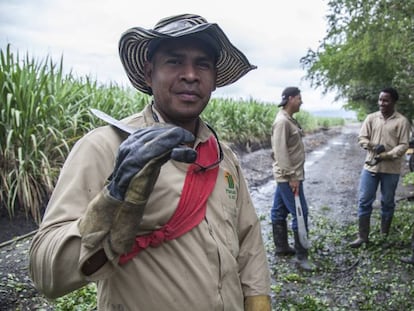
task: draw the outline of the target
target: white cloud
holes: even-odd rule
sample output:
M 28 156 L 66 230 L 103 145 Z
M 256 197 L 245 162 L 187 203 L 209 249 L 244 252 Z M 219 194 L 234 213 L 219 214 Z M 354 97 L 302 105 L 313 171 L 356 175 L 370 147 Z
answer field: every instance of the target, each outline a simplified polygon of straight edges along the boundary
M 324 18 L 327 8 L 324 0 L 256 1 L 246 3 L 241 1 L 232 0 L 186 1 L 182 0 L 170 1 L 153 1 L 145 2 L 130 0 L 73 0 L 37 1 L 25 0 L 17 2 L 12 0 L 0 0 L 0 47 L 4 48 L 8 42 L 22 53 L 28 52 L 35 57 L 44 58 L 47 54 L 58 61 L 63 54 L 64 67 L 79 75 L 88 74 L 103 82 L 115 81 L 121 84 L 128 84 L 117 53 L 117 45 L 121 33 L 130 27 L 139 26 L 150 28 L 162 17 L 180 13 L 195 13 L 204 16 L 211 22 L 217 22 L 236 46 L 246 54 L 250 61 L 258 67 L 233 85 L 217 89 L 214 95 L 237 98 L 253 98 L 261 101 L 278 103 L 284 87 L 292 85 L 301 87 L 306 110 L 333 109 L 339 107 L 341 103 L 332 104 L 334 95 L 322 96 L 321 91 L 312 89 L 307 82 L 301 80 L 306 73 L 301 67 L 299 60 L 304 56 L 309 48 L 316 49 L 325 34 L 326 22 Z

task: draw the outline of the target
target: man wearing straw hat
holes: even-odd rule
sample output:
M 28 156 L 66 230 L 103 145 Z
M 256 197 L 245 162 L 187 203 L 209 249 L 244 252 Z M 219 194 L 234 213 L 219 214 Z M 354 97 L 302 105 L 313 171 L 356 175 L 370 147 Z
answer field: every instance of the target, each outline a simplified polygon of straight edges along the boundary
M 197 15 L 184 14 L 161 19 L 152 30 L 137 27 L 127 30 L 122 36 L 119 43 L 120 58 L 132 85 L 140 91 L 152 96 L 152 101 L 140 112 L 123 120 L 119 126 L 123 131 L 110 126 L 99 127 L 77 142 L 66 161 L 38 232 L 33 240 L 30 252 L 30 273 L 37 288 L 48 297 L 59 297 L 94 281 L 98 286 L 98 310 L 270 310 L 270 276 L 258 218 L 252 203 L 238 160 L 230 149 L 219 141 L 215 131 L 199 118 L 215 88 L 231 84 L 256 67 L 251 65 L 243 53 L 233 46 L 220 27 Z

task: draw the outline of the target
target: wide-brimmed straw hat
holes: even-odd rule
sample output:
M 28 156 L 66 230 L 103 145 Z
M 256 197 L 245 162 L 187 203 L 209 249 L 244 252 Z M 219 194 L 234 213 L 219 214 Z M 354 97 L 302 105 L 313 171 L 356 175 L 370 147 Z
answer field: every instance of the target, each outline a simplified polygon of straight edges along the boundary
M 133 86 L 144 93 L 152 95 L 152 90 L 147 86 L 144 76 L 144 64 L 148 59 L 148 49 L 149 43 L 156 39 L 180 38 L 186 36 L 200 37 L 204 42 L 207 36 L 209 42 L 218 53 L 218 57 L 216 65 L 217 69 L 216 87 L 221 87 L 235 82 L 251 70 L 258 68 L 250 63 L 245 55 L 232 44 L 223 31 L 216 23 L 208 23 L 206 19 L 198 15 L 190 14 L 182 14 L 165 18 L 161 20 L 155 25 L 154 29 L 146 29 L 139 27 L 133 27 L 123 33 L 119 42 L 119 52 L 121 61 L 126 71 L 127 75 Z

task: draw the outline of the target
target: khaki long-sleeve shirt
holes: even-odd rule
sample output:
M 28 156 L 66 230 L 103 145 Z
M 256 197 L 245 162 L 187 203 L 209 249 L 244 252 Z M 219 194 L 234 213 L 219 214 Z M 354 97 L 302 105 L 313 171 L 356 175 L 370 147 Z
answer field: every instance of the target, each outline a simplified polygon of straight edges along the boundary
M 385 119 L 380 111 L 368 114 L 361 127 L 358 139 L 358 142 L 361 147 L 367 150 L 366 161 L 373 159 L 376 155 L 373 149 L 376 145 L 381 144 L 385 146 L 385 152 L 392 156 L 392 159 L 379 162 L 377 165 L 371 166 L 365 164 L 363 169 L 376 173 L 381 173 L 400 174 L 403 157 L 409 146 L 410 132 L 410 125 L 408 120 L 401 114 L 396 111 L 387 119 Z
M 294 180 L 304 180 L 304 174 L 305 152 L 304 145 L 302 140 L 303 132 L 298 123 L 284 110 L 280 109 L 272 125 L 272 131 L 271 142 L 274 160 L 273 165 L 273 174 L 276 182 L 288 182 Z
M 119 132 L 107 125 L 90 132 L 75 145 L 63 167 L 57 184 L 38 232 L 34 237 L 30 251 L 30 273 L 37 288 L 50 297 L 61 296 L 92 281 L 96 282 L 98 290 L 98 310 L 197 310 L 202 311 L 243 310 L 244 296 L 269 295 L 270 289 L 269 270 L 261 233 L 261 227 L 253 205 L 237 158 L 227 146 L 223 145 L 224 159 L 220 165 L 216 185 L 208 201 L 205 219 L 193 229 L 175 240 L 165 242 L 156 248 L 149 247 L 123 266 L 118 265 L 118 258 L 111 260 L 89 277 L 83 275 L 80 269 L 82 263 L 96 251 L 88 249 L 82 244 L 78 224 L 90 201 L 103 189 L 106 179 L 112 172 L 118 148 L 123 139 Z M 147 205 L 137 234 L 146 234 L 166 223 L 173 214 L 178 204 L 188 164 L 170 160 L 163 166 Z M 151 111 L 148 106 L 142 113 L 130 117 L 126 122 L 130 126 L 136 127 L 153 123 Z M 196 143 L 207 140 L 211 132 L 201 121 Z

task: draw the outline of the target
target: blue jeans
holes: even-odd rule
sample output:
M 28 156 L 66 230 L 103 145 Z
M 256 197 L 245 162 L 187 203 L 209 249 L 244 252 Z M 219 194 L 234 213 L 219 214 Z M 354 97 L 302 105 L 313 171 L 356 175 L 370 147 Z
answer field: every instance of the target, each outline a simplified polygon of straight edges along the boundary
M 400 175 L 398 174 L 377 173 L 373 173 L 363 169 L 361 173 L 359 189 L 358 212 L 358 216 L 370 216 L 372 212 L 372 205 L 376 198 L 376 193 L 379 185 L 380 185 L 381 197 L 381 216 L 385 218 L 389 218 L 393 216 L 395 207 L 395 193 L 398 183 Z
M 297 231 L 298 229 L 296 213 L 295 202 L 294 194 L 288 182 L 281 182 L 277 184 L 276 190 L 274 196 L 274 200 L 273 205 L 271 209 L 271 219 L 273 223 L 280 221 L 286 221 L 289 212 L 292 216 L 292 222 L 291 226 L 293 231 Z M 306 227 L 308 227 L 308 208 L 303 189 L 303 183 L 301 180 L 299 187 L 299 195 Z

